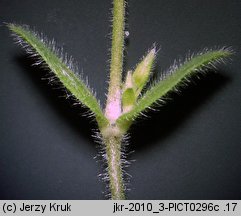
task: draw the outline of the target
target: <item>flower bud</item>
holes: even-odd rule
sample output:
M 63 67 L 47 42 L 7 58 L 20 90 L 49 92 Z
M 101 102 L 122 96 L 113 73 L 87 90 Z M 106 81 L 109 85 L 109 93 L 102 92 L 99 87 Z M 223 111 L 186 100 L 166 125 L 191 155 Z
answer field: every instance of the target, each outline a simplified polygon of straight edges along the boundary
M 148 81 L 150 77 L 151 71 L 156 54 L 156 49 L 155 47 L 151 50 L 150 50 L 146 57 L 138 64 L 134 72 L 133 73 L 133 82 L 135 89 L 135 93 L 137 97 L 141 92 Z

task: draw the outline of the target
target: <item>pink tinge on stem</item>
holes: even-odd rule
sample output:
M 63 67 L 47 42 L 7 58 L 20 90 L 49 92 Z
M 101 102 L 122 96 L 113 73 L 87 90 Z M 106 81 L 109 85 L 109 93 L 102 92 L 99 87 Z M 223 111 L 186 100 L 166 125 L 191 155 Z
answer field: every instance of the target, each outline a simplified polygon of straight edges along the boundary
M 109 98 L 106 108 L 105 113 L 105 115 L 110 122 L 111 123 L 115 123 L 115 122 L 121 114 L 121 95 L 120 91 L 117 91 L 114 95 L 113 97 Z

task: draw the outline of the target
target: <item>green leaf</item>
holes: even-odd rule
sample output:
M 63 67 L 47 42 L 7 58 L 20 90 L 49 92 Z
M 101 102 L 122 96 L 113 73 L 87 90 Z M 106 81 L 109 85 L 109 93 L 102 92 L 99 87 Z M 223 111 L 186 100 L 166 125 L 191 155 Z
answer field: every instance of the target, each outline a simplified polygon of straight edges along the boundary
M 199 72 L 203 72 L 209 69 L 214 67 L 216 63 L 218 63 L 230 56 L 233 53 L 227 49 L 220 49 L 222 50 L 210 51 L 205 52 L 207 53 L 200 54 L 194 57 L 187 61 L 178 68 L 174 67 L 173 71 L 171 71 L 170 75 L 165 79 L 160 81 L 155 84 L 145 93 L 143 97 L 138 100 L 136 105 L 131 111 L 120 116 L 117 120 L 117 124 L 123 131 L 127 131 L 130 126 L 135 119 L 144 111 L 152 106 L 169 93 L 169 92 L 177 90 L 179 86 L 188 81 L 190 77 L 198 73 Z
M 80 78 L 80 77 L 75 74 L 72 70 L 71 61 L 68 66 L 66 64 L 68 60 L 61 58 L 57 52 L 57 48 L 52 45 L 52 48 L 50 43 L 46 42 L 44 38 L 40 38 L 35 32 L 30 31 L 27 26 L 22 26 L 14 24 L 7 24 L 8 27 L 14 34 L 18 43 L 22 45 L 29 54 L 35 57 L 37 56 L 38 60 L 35 64 L 43 64 L 47 66 L 56 76 L 69 92 L 78 100 L 84 105 L 92 111 L 95 116 L 100 127 L 101 128 L 105 127 L 108 123 L 108 121 L 105 117 L 99 104 L 97 100 L 91 91 Z

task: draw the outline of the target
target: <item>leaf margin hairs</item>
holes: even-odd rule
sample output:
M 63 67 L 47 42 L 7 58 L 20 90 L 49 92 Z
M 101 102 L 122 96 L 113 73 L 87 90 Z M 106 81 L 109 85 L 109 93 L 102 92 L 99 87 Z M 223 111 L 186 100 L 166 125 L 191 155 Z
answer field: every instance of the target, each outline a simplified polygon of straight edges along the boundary
M 135 119 L 142 114 L 149 108 L 149 109 L 159 102 L 163 103 L 162 98 L 166 96 L 169 92 L 176 91 L 184 84 L 190 80 L 188 79 L 196 74 L 200 73 L 204 73 L 204 72 L 209 70 L 215 68 L 216 64 L 223 62 L 233 54 L 233 50 L 229 47 L 224 47 L 220 49 L 210 50 L 206 49 L 203 51 L 191 56 L 187 58 L 185 62 L 177 67 L 177 65 L 172 66 L 164 79 L 161 79 L 152 85 L 143 95 L 137 102 L 134 108 L 129 112 L 122 114 L 117 120 L 117 124 L 123 131 L 127 131 Z
M 37 62 L 36 60 L 35 65 L 43 64 L 49 68 L 55 75 L 63 85 L 81 104 L 90 109 L 91 113 L 94 114 L 99 125 L 100 129 L 108 125 L 108 121 L 104 115 L 102 110 L 98 101 L 92 92 L 88 87 L 81 79 L 80 75 L 75 72 L 73 64 L 71 58 L 68 58 L 67 55 L 62 55 L 63 51 L 61 49 L 61 54 L 55 45 L 54 41 L 49 42 L 46 37 L 40 36 L 37 32 L 30 30 L 29 26 L 25 25 L 21 25 L 13 23 L 6 23 L 7 26 L 11 32 L 17 43 L 21 45 L 30 56 L 37 57 Z

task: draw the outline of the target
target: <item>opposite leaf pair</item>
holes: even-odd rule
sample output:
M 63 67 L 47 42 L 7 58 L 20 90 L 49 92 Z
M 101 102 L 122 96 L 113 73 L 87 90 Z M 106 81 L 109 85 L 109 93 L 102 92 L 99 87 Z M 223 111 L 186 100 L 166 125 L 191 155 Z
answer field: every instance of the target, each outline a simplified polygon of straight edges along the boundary
M 113 0 L 113 21 L 111 62 L 109 88 L 105 110 L 102 109 L 98 101 L 92 92 L 74 70 L 71 60 L 66 59 L 65 55 L 57 49 L 54 43 L 50 43 L 44 38 L 39 36 L 37 33 L 30 31 L 28 27 L 14 24 L 8 24 L 8 27 L 14 35 L 17 42 L 32 56 L 37 59 L 36 64 L 42 64 L 50 70 L 77 101 L 89 109 L 96 119 L 100 133 L 100 137 L 102 140 L 104 151 L 103 157 L 106 161 L 107 167 L 107 179 L 112 199 L 125 199 L 125 187 L 123 179 L 123 158 L 121 150 L 124 135 L 125 135 L 133 122 L 137 117 L 164 98 L 170 91 L 175 91 L 181 86 L 189 81 L 190 77 L 198 73 L 214 67 L 215 64 L 222 61 L 231 55 L 231 51 L 225 48 L 217 50 L 200 53 L 187 59 L 183 64 L 174 66 L 165 74 L 165 78 L 156 81 L 150 88 L 143 91 L 143 89 L 149 81 L 156 55 L 156 48 L 151 49 L 148 53 L 137 66 L 133 72 L 129 70 L 122 84 L 123 52 L 124 46 L 125 0 Z

